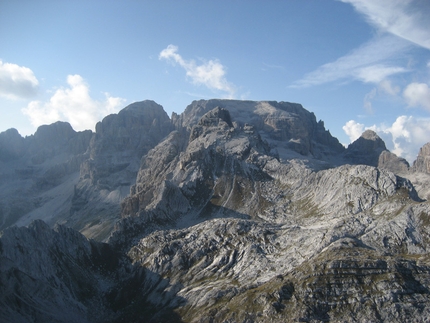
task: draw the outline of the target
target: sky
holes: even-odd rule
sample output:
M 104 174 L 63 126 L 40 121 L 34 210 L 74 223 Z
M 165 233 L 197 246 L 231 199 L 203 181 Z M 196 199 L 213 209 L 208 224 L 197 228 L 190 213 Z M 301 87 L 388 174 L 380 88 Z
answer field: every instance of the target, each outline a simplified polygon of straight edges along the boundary
M 413 163 L 422 145 L 430 141 L 430 18 L 430 0 L 218 0 L 159 0 L 155 1 L 135 0 L 84 0 L 0 0 L 0 132 L 15 127 L 23 137 L 33 134 L 39 126 L 60 120 L 69 122 L 75 130 L 95 129 L 95 124 L 108 114 L 116 113 L 132 102 L 149 99 L 161 104 L 170 117 L 172 112 L 181 113 L 193 100 L 219 98 L 297 102 L 316 115 L 317 120 L 323 120 L 326 128 L 346 146 L 368 129 L 375 130 L 385 142 L 388 149 Z

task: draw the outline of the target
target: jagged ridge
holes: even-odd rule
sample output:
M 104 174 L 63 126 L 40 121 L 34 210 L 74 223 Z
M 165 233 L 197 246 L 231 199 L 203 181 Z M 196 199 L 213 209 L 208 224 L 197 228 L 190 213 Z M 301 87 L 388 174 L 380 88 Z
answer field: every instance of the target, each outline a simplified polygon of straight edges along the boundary
M 75 210 L 74 219 L 80 219 L 79 211 L 100 210 L 114 203 L 119 213 L 119 199 L 103 199 L 120 187 L 131 187 L 130 194 L 121 204 L 122 219 L 117 225 L 108 245 L 89 241 L 74 231 L 60 227 L 54 232 L 39 221 L 27 228 L 9 228 L 0 239 L 2 302 L 10 315 L 24 315 L 29 320 L 37 315 L 51 321 L 64 321 L 67 316 L 78 321 L 170 321 L 203 322 L 210 321 L 253 322 L 317 321 L 350 322 L 366 320 L 395 322 L 424 321 L 429 314 L 429 208 L 421 189 L 417 192 L 412 182 L 404 177 L 411 175 L 405 162 L 387 151 L 385 145 L 374 132 L 367 132 L 346 150 L 325 130 L 322 122 L 316 122 L 315 116 L 296 104 L 224 100 L 194 101 L 180 116 L 174 114 L 170 121 L 160 106 L 152 102 L 133 105 L 99 124 L 83 157 L 80 179 L 74 190 L 73 206 L 86 202 Z M 31 286 L 42 286 L 49 296 L 44 304 L 36 288 L 22 288 L 23 275 L 31 278 Z M 22 142 L 12 130 L 0 136 L 0 149 L 7 141 Z M 8 160 L 24 160 L 25 154 L 9 149 Z M 95 215 L 91 220 L 104 221 L 113 210 Z M 61 307 L 61 313 L 47 310 L 46 304 Z M 91 315 L 90 308 L 105 314 L 98 318 Z M 31 264 L 24 259 L 27 250 L 33 255 Z M 26 306 L 16 307 L 17 299 L 25 299 Z M 84 229 L 96 230 L 97 224 L 91 224 Z M 97 265 L 108 269 L 99 274 Z M 142 116 L 137 122 L 132 118 L 135 114 Z M 152 138 L 147 131 L 155 128 Z

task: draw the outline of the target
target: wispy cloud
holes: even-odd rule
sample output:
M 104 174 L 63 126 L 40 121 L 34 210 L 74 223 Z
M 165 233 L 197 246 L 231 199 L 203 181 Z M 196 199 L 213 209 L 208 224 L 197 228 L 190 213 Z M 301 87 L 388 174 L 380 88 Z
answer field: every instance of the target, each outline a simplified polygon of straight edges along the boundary
M 390 80 L 386 79 L 379 83 L 379 90 L 384 93 L 388 94 L 392 96 L 396 96 L 400 91 L 400 87 L 398 86 L 394 86 Z
M 397 155 L 407 159 L 411 163 L 415 160 L 420 148 L 426 143 L 430 137 L 430 118 L 418 118 L 411 116 L 401 115 L 395 120 L 392 125 L 388 126 L 382 124 L 378 125 L 366 126 L 353 120 L 348 121 L 343 127 L 343 129 L 353 143 L 366 129 L 371 129 L 377 132 L 380 137 L 384 140 L 388 149 Z
M 218 90 L 227 93 L 227 97 L 232 98 L 234 97 L 235 90 L 233 85 L 227 81 L 225 77 L 226 73 L 225 68 L 218 60 L 203 61 L 200 65 L 193 60 L 184 60 L 181 55 L 178 54 L 178 46 L 170 45 L 159 53 L 159 59 L 164 59 L 179 64 L 186 72 L 186 76 L 191 79 L 192 83 L 205 86 L 212 90 Z
M 365 15 L 368 22 L 379 29 L 409 41 L 419 46 L 430 49 L 430 39 L 429 35 L 430 29 L 430 21 L 429 17 L 430 9 L 430 1 L 414 0 L 340 0 L 343 2 L 352 4 L 357 11 Z
M 291 87 L 307 87 L 345 79 L 353 79 L 368 83 L 379 83 L 392 75 L 409 71 L 405 64 L 399 66 L 396 60 L 410 47 L 412 48 L 413 44 L 423 48 L 430 49 L 430 20 L 428 16 L 430 9 L 430 1 L 416 0 L 339 0 L 353 6 L 355 10 L 364 16 L 367 22 L 378 30 L 378 34 L 373 39 L 346 55 L 334 61 L 323 65 L 294 83 Z
M 68 75 L 67 80 L 69 87 L 57 89 L 48 102 L 34 101 L 30 102 L 27 107 L 21 111 L 29 117 L 32 124 L 36 127 L 45 124 L 49 124 L 59 120 L 69 122 L 75 130 L 94 129 L 95 124 L 105 116 L 109 114 L 117 112 L 125 102 L 124 98 L 114 97 L 105 92 L 105 101 L 97 101 L 90 97 L 88 85 L 80 75 Z
M 281 65 L 269 64 L 264 62 L 262 63 L 264 67 L 263 66 L 262 70 L 267 71 L 265 70 L 271 69 L 284 70 L 285 68 L 285 67 Z
M 4 97 L 8 99 L 27 99 L 33 97 L 37 94 L 38 86 L 39 83 L 32 70 L 26 67 L 10 63 L 4 63 L 0 59 L 0 96 Z
M 430 111 L 430 88 L 427 84 L 423 83 L 419 83 L 413 82 L 408 85 L 404 90 L 403 95 L 409 107 L 421 107 L 429 111 Z
M 394 61 L 400 53 L 406 51 L 410 46 L 408 42 L 400 40 L 394 36 L 386 35 L 387 36 L 377 37 L 368 42 L 344 56 L 331 63 L 324 64 L 316 70 L 308 74 L 302 79 L 295 82 L 292 86 L 297 88 L 313 86 L 344 79 L 350 78 L 367 83 L 378 83 L 389 76 L 395 74 L 408 71 L 404 67 L 393 65 Z
M 374 113 L 372 105 L 372 101 L 375 97 L 377 94 L 377 88 L 373 88 L 370 92 L 366 94 L 363 101 L 364 101 L 364 105 L 363 106 L 367 113 L 372 114 Z

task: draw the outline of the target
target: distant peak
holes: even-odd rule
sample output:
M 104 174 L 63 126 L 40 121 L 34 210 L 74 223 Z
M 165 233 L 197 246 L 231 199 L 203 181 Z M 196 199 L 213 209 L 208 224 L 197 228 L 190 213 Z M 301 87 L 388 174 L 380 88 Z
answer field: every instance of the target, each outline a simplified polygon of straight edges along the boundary
M 375 131 L 368 129 L 362 133 L 361 137 L 368 140 L 382 140 L 377 134 Z
M 131 111 L 145 109 L 163 109 L 163 107 L 154 101 L 150 100 L 146 100 L 142 101 L 138 101 L 130 104 L 120 111 L 120 113 L 124 111 Z

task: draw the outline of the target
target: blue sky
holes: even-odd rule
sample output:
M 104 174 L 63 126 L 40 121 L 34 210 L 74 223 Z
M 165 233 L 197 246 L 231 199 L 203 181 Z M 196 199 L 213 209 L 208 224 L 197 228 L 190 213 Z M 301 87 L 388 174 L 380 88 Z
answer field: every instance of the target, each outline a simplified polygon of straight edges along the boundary
M 287 101 L 300 103 L 325 123 L 327 129 L 344 144 L 348 144 L 368 128 L 375 130 L 384 140 L 390 150 L 412 162 L 423 144 L 430 141 L 430 18 L 430 0 L 365 0 L 203 1 L 148 1 L 128 0 L 122 1 L 0 0 L 0 132 L 13 127 L 24 136 L 34 133 L 38 126 L 60 120 L 70 122 L 75 130 L 94 129 L 95 122 L 135 101 L 150 99 L 162 105 L 169 115 L 173 112 L 180 113 L 194 100 L 216 98 Z

